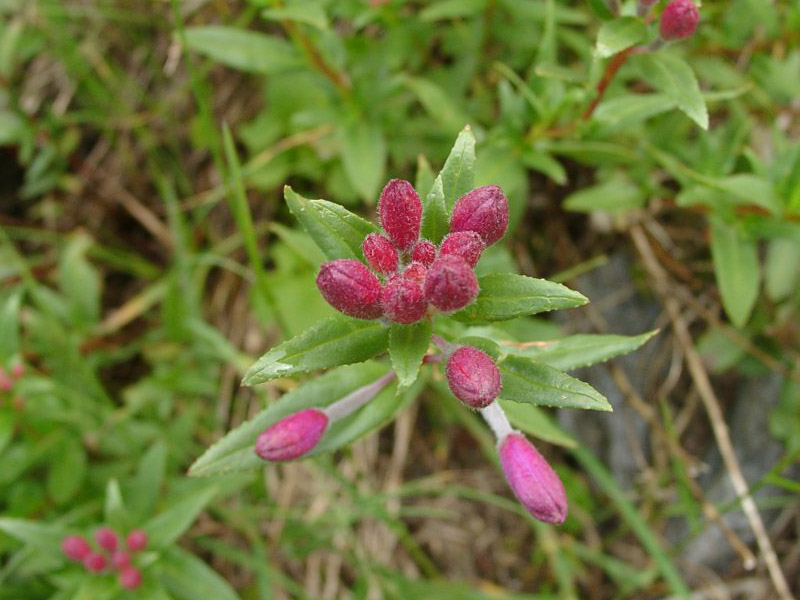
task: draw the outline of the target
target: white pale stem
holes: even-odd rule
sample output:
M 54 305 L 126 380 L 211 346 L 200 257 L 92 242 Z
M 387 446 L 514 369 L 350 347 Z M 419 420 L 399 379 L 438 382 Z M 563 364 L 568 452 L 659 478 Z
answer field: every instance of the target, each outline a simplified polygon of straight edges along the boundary
M 509 421 L 498 401 L 494 401 L 486 407 L 480 410 L 481 414 L 493 432 L 498 442 L 502 441 L 506 436 L 513 432 Z
M 370 401 L 392 381 L 396 378 L 396 373 L 392 370 L 375 381 L 358 389 L 323 409 L 322 410 L 327 416 L 331 422 L 344 417 L 354 412 Z

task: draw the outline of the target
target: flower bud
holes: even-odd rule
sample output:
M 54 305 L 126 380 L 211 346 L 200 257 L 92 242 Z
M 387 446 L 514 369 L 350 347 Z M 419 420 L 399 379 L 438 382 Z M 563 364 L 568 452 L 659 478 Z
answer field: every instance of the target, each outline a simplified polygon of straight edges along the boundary
M 380 317 L 382 313 L 380 302 L 381 286 L 376 276 L 362 263 L 356 260 L 346 259 L 340 259 L 322 265 L 316 280 L 317 286 L 324 298 L 335 308 L 347 316 L 362 319 L 374 319 Z
M 508 202 L 501 188 L 494 186 L 485 186 L 471 191 L 459 199 L 454 207 L 450 223 L 450 232 L 473 231 L 480 235 L 487 247 L 503 237 L 508 226 L 509 212 Z
M 98 573 L 103 571 L 107 566 L 106 558 L 102 554 L 91 552 L 84 558 L 83 563 L 86 570 L 92 573 Z
M 13 379 L 18 379 L 22 377 L 25 371 L 25 367 L 23 363 L 16 363 L 13 367 L 11 371 L 11 375 Z
M 143 550 L 146 548 L 148 541 L 148 535 L 142 530 L 133 530 L 127 537 L 126 543 L 129 550 L 133 552 L 138 552 Z
M 484 408 L 496 399 L 500 392 L 502 384 L 499 370 L 492 359 L 485 353 L 473 347 L 461 347 L 452 354 L 447 362 L 446 375 L 450 389 L 457 398 L 469 406 L 476 409 Z
M 328 425 L 328 416 L 319 409 L 305 409 L 291 415 L 275 423 L 260 434 L 256 442 L 255 453 L 265 461 L 285 461 L 299 458 L 315 447 L 322 437 Z
M 362 244 L 362 248 L 364 256 L 367 262 L 373 270 L 384 275 L 392 273 L 397 270 L 398 262 L 397 250 L 387 238 L 381 235 L 373 233 L 368 235 Z
M 412 262 L 401 275 L 403 278 L 414 282 L 423 287 L 428 270 L 422 263 L 416 262 Z
M 534 518 L 547 523 L 560 524 L 565 521 L 568 509 L 566 494 L 562 483 L 554 471 L 533 445 L 520 433 L 511 433 L 500 442 L 499 451 L 500 461 L 506 478 L 516 497 Z
M 91 553 L 91 549 L 86 540 L 78 536 L 68 536 L 62 540 L 61 547 L 63 552 L 69 559 L 77 561 L 82 561 Z
M 411 249 L 419 236 L 422 214 L 422 207 L 420 199 L 413 187 L 408 181 L 396 179 L 388 182 L 381 194 L 379 201 L 379 211 L 381 223 L 389 238 L 398 249 L 406 251 Z
M 438 257 L 431 266 L 426 277 L 424 291 L 426 299 L 437 308 L 443 311 L 453 311 L 461 309 L 471 303 L 477 296 L 479 289 L 477 279 L 472 269 L 466 261 L 459 256 L 448 255 Z
M 382 300 L 384 311 L 391 321 L 402 324 L 411 324 L 420 320 L 425 316 L 427 309 L 427 302 L 421 285 L 410 278 L 406 277 L 404 272 L 403 276 L 398 277 L 387 283 L 382 292 Z
M 699 10 L 691 0 L 674 0 L 666 6 L 661 16 L 660 25 L 660 34 L 662 39 L 666 41 L 688 37 L 695 33 L 699 20 Z
M 123 569 L 131 565 L 131 557 L 129 553 L 122 551 L 116 551 L 112 556 L 112 561 L 111 559 L 112 566 L 116 569 Z
M 110 552 L 114 552 L 117 548 L 118 544 L 118 537 L 114 531 L 107 527 L 103 527 L 96 531 L 95 536 L 95 540 L 99 547 Z
M 126 567 L 119 573 L 119 582 L 122 587 L 127 590 L 132 590 L 138 588 L 141 583 L 142 579 L 140 571 L 133 567 Z
M 11 390 L 13 387 L 13 381 L 5 372 L 0 369 L 0 393 L 12 391 Z
M 450 234 L 444 238 L 440 247 L 440 256 L 447 255 L 454 255 L 462 258 L 474 269 L 485 247 L 482 239 L 480 235 L 473 231 L 459 231 Z
M 411 257 L 413 261 L 421 263 L 426 267 L 430 267 L 436 257 L 436 246 L 431 242 L 425 239 L 420 239 L 414 246 Z

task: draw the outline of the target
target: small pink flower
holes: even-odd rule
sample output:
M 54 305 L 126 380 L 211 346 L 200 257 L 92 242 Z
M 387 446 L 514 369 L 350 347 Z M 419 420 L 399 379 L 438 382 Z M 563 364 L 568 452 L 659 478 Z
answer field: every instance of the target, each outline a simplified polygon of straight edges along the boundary
M 381 274 L 386 275 L 397 271 L 398 259 L 397 251 L 390 241 L 386 237 L 373 233 L 367 236 L 362 244 L 362 251 L 367 262 L 373 270 Z
M 414 246 L 412 253 L 412 260 L 421 263 L 426 267 L 430 267 L 436 257 L 436 246 L 431 242 L 425 239 L 420 239 Z
M 445 237 L 440 247 L 440 256 L 449 255 L 460 256 L 474 269 L 485 247 L 485 245 L 480 235 L 473 231 L 459 231 L 450 234 Z
M 107 566 L 107 560 L 102 554 L 91 552 L 84 558 L 83 563 L 86 570 L 92 573 L 99 573 L 105 570 Z
M 328 424 L 328 416 L 320 410 L 311 408 L 299 411 L 275 423 L 259 435 L 256 443 L 255 452 L 262 459 L 268 461 L 285 461 L 297 459 L 307 453 L 316 446 L 324 434 Z
M 698 25 L 699 19 L 699 10 L 691 0 L 674 0 L 666 6 L 661 16 L 660 25 L 660 30 L 661 38 L 666 41 L 688 37 L 694 34 Z
M 500 442 L 499 451 L 500 461 L 507 480 L 515 495 L 533 517 L 546 523 L 560 524 L 565 521 L 568 510 L 566 494 L 562 483 L 551 467 L 534 446 L 520 433 L 511 433 Z
M 450 389 L 457 398 L 472 408 L 484 408 L 497 398 L 502 387 L 500 372 L 491 357 L 476 348 L 468 347 L 462 347 L 455 351 L 449 358 L 446 368 L 446 375 Z
M 479 290 L 477 279 L 472 269 L 466 261 L 459 256 L 447 255 L 438 257 L 429 269 L 425 282 L 424 291 L 426 299 L 434 306 L 443 311 L 454 311 L 465 307 L 475 299 Z
M 374 319 L 381 316 L 382 310 L 380 302 L 381 292 L 381 285 L 376 276 L 362 263 L 356 260 L 346 259 L 340 259 L 322 265 L 316 280 L 317 287 L 329 304 L 347 316 L 362 319 Z
M 83 561 L 91 552 L 91 548 L 85 539 L 79 536 L 68 536 L 62 540 L 61 547 L 63 552 L 69 559 L 77 561 Z
M 450 223 L 450 232 L 467 231 L 473 231 L 479 234 L 487 247 L 503 237 L 508 226 L 509 214 L 508 202 L 501 188 L 494 186 L 485 186 L 471 191 L 459 199 L 455 204 Z
M 142 579 L 140 571 L 133 567 L 127 567 L 122 569 L 119 575 L 119 583 L 124 589 L 131 590 L 138 588 L 141 583 Z
M 111 529 L 107 527 L 103 527 L 96 531 L 95 536 L 95 540 L 99 547 L 109 552 L 113 552 L 117 549 L 119 541 L 117 534 Z
M 138 552 L 143 550 L 146 548 L 148 541 L 148 537 L 145 531 L 141 530 L 133 530 L 127 537 L 126 543 L 128 548 L 131 552 Z
M 413 187 L 409 182 L 403 180 L 395 179 L 388 182 L 380 195 L 379 206 L 380 221 L 389 238 L 398 249 L 404 251 L 411 250 L 418 238 L 421 226 L 422 208 L 420 199 Z

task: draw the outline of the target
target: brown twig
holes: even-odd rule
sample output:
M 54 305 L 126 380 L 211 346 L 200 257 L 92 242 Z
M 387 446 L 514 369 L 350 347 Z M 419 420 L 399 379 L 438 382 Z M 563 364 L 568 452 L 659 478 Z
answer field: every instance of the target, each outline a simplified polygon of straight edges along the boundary
M 603 75 L 597 85 L 595 97 L 581 116 L 581 120 L 588 120 L 592 115 L 605 94 L 607 88 L 610 84 L 619 70 L 624 64 L 632 52 L 634 51 L 635 47 L 631 47 L 615 55 L 614 59 L 607 64 Z

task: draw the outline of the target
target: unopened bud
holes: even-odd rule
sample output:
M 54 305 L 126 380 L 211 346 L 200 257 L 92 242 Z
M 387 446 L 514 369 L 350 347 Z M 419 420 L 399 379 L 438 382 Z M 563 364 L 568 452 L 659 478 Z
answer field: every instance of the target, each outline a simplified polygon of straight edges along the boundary
M 475 299 L 479 290 L 477 279 L 472 269 L 466 261 L 458 256 L 438 256 L 428 271 L 424 288 L 425 297 L 432 305 L 443 311 L 454 311 L 465 307 Z
M 427 302 L 420 284 L 406 277 L 405 274 L 387 283 L 382 292 L 382 300 L 384 311 L 391 321 L 402 324 L 411 324 L 423 319 L 427 310 Z
M 402 278 L 415 282 L 421 286 L 424 285 L 428 270 L 422 263 L 416 262 L 412 262 L 401 275 Z
M 127 537 L 126 544 L 129 550 L 133 552 L 138 552 L 143 550 L 146 548 L 148 541 L 148 535 L 142 530 L 133 530 Z
M 62 540 L 61 547 L 63 552 L 67 558 L 77 561 L 83 561 L 91 552 L 91 548 L 84 538 L 77 536 L 68 536 Z
M 8 392 L 12 389 L 13 385 L 13 380 L 4 372 L 0 369 L 0 393 L 4 392 Z
M 379 211 L 381 223 L 389 238 L 398 249 L 405 251 L 410 250 L 419 237 L 422 213 L 422 207 L 420 199 L 413 187 L 408 181 L 396 179 L 388 182 L 381 194 L 379 201 Z
M 499 457 L 506 478 L 516 497 L 534 518 L 547 523 L 560 524 L 565 521 L 568 510 L 566 494 L 562 483 L 551 467 L 534 446 L 520 433 L 510 433 L 502 440 L 499 447 Z
M 436 246 L 431 242 L 425 239 L 420 239 L 414 246 L 412 253 L 412 260 L 421 263 L 426 267 L 430 267 L 436 257 Z
M 397 250 L 387 238 L 381 235 L 373 233 L 368 235 L 362 244 L 362 248 L 364 256 L 367 262 L 373 270 L 384 275 L 392 273 L 397 270 L 398 262 Z
M 471 191 L 459 199 L 454 206 L 450 224 L 450 232 L 467 231 L 474 231 L 480 235 L 487 247 L 503 237 L 508 226 L 509 212 L 508 202 L 501 188 L 494 186 L 485 186 Z
M 23 375 L 25 371 L 25 367 L 23 363 L 16 363 L 13 367 L 11 371 L 11 376 L 15 379 L 19 379 Z
M 83 563 L 86 570 L 92 573 L 99 573 L 106 569 L 107 565 L 106 558 L 102 554 L 91 552 L 84 558 Z
M 116 551 L 112 556 L 112 566 L 116 569 L 123 569 L 131 565 L 131 559 L 130 555 L 126 552 L 122 551 Z
M 440 247 L 440 255 L 454 255 L 462 258 L 474 269 L 485 247 L 485 245 L 480 235 L 473 231 L 459 231 L 450 234 L 445 237 Z
M 376 276 L 362 263 L 356 260 L 342 259 L 323 264 L 316 280 L 317 286 L 324 298 L 335 308 L 347 316 L 362 319 L 374 319 L 380 317 L 382 313 L 380 302 L 381 286 Z
M 142 579 L 140 571 L 133 567 L 127 567 L 122 569 L 119 575 L 119 583 L 124 589 L 131 590 L 138 588 L 141 583 Z
M 316 446 L 322 437 L 328 425 L 328 416 L 319 409 L 305 409 L 291 415 L 277 422 L 260 434 L 256 442 L 255 453 L 265 461 L 286 461 L 296 459 L 304 455 Z
M 485 353 L 475 348 L 469 347 L 460 347 L 450 356 L 446 368 L 446 375 L 450 389 L 457 398 L 474 409 L 484 408 L 496 399 L 500 392 L 502 384 L 499 370 L 492 359 Z
M 107 527 L 103 527 L 96 531 L 95 536 L 95 540 L 99 547 L 112 553 L 117 549 L 119 540 L 117 535 L 114 531 Z
M 695 33 L 699 20 L 699 10 L 691 0 L 674 0 L 667 5 L 662 14 L 659 27 L 661 38 L 666 41 L 689 37 Z

